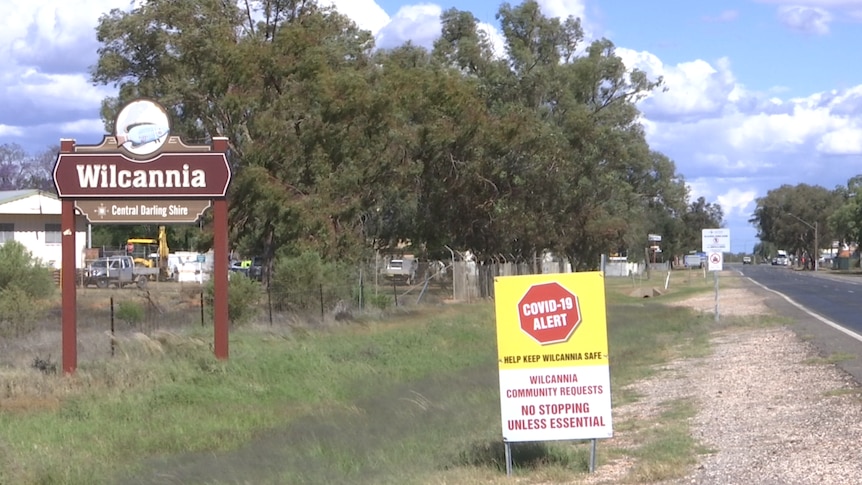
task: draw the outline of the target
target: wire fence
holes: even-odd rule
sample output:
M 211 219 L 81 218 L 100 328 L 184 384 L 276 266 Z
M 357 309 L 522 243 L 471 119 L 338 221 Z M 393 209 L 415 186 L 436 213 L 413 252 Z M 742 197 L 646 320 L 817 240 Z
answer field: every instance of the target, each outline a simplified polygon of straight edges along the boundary
M 253 315 L 249 320 L 253 324 L 275 326 L 301 324 L 324 324 L 387 311 L 395 308 L 494 299 L 494 282 L 497 277 L 571 272 L 570 266 L 563 260 L 546 260 L 531 262 L 502 262 L 480 263 L 464 260 L 449 262 L 417 262 L 409 273 L 391 275 L 373 264 L 359 266 L 339 279 L 311 284 L 296 284 L 284 288 L 276 284 L 262 284 L 257 292 L 239 304 L 251 306 Z M 111 331 L 135 331 L 149 334 L 161 330 L 191 325 L 212 326 L 212 305 L 207 294 L 207 283 L 152 282 L 146 288 L 110 289 L 89 288 L 82 290 L 83 300 L 79 297 L 79 321 L 97 323 L 100 329 L 110 327 Z M 631 275 L 633 271 L 643 271 L 643 266 L 608 270 Z

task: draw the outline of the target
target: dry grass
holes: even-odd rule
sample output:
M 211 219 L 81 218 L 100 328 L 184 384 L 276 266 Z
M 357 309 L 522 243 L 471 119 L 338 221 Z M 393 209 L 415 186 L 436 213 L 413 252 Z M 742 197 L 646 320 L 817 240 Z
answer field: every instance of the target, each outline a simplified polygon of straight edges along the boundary
M 78 288 L 77 296 L 78 363 L 103 360 L 111 357 L 111 342 L 120 343 L 132 338 L 137 333 L 153 336 L 160 331 L 172 331 L 201 324 L 200 299 L 201 286 L 175 283 L 152 284 L 147 292 L 135 288 L 111 289 Z M 33 332 L 15 339 L 6 339 L 0 342 L 0 368 L 28 369 L 36 358 L 59 361 L 62 353 L 60 301 L 58 297 L 44 320 L 37 325 Z M 114 316 L 112 337 L 111 330 L 111 308 L 112 298 L 115 313 L 122 302 L 130 302 L 142 307 L 144 316 L 142 321 L 133 325 Z
M 123 392 L 130 389 L 140 389 L 158 384 L 150 371 L 154 360 L 168 358 L 172 355 L 186 355 L 191 352 L 209 353 L 209 343 L 192 336 L 182 336 L 173 332 L 158 330 L 151 336 L 138 332 L 112 336 L 108 333 L 104 334 L 102 341 L 114 343 L 114 357 L 89 362 L 77 370 L 74 376 L 63 376 L 59 363 L 51 361 L 57 367 L 55 372 L 41 370 L 28 366 L 0 368 L 0 411 L 36 413 L 41 411 L 58 409 L 67 398 L 85 393 L 102 392 Z

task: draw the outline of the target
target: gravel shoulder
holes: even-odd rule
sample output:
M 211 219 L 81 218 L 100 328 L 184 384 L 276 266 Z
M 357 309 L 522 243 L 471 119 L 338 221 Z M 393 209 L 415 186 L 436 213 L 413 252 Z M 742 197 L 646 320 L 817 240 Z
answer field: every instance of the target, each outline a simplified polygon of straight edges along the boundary
M 636 403 L 614 409 L 619 418 L 656 416 L 662 402 L 687 399 L 696 403 L 698 411 L 691 423 L 693 436 L 707 451 L 685 477 L 668 484 L 841 484 L 858 483 L 862 474 L 862 457 L 857 448 L 862 439 L 862 389 L 853 377 L 835 364 L 842 359 L 822 354 L 813 342 L 818 340 L 798 331 L 811 332 L 811 321 L 784 326 L 763 326 L 756 328 L 731 328 L 717 332 L 712 339 L 712 352 L 707 357 L 674 361 L 659 369 L 654 378 L 635 384 L 635 390 L 644 397 Z M 768 315 L 784 309 L 777 296 L 748 282 L 741 287 L 720 290 L 720 315 Z M 600 466 L 591 483 L 618 483 L 629 464 L 617 461 Z M 714 295 L 704 295 L 677 303 L 708 313 L 714 313 Z M 806 318 L 797 314 L 792 319 Z

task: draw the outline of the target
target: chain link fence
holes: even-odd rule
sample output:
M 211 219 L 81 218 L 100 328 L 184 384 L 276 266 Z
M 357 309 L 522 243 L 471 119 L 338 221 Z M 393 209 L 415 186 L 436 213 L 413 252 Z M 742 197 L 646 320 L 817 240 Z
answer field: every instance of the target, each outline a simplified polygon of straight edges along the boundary
M 472 302 L 494 298 L 494 282 L 497 277 L 522 275 L 564 273 L 571 272 L 570 264 L 564 259 L 545 258 L 534 262 L 497 262 L 483 263 L 461 260 L 446 262 L 437 261 L 417 262 L 413 273 L 408 276 L 386 274 L 385 265 L 372 262 L 339 273 L 341 277 L 324 279 L 312 284 L 295 284 L 285 287 L 279 285 L 262 283 L 257 297 L 240 303 L 254 306 L 254 317 L 250 322 L 258 324 L 275 325 L 298 323 L 325 323 L 381 313 L 396 308 L 459 302 Z M 148 333 L 160 329 L 192 324 L 212 325 L 211 307 L 206 294 L 206 284 L 166 282 L 150 283 L 146 290 L 86 290 L 86 300 L 96 299 L 81 310 L 86 317 L 101 320 L 111 318 L 118 328 L 134 329 Z M 609 264 L 605 271 L 608 276 L 630 276 L 645 271 L 643 265 L 623 263 L 618 266 Z M 114 305 L 124 304 L 122 311 L 118 306 L 110 311 L 109 294 L 115 297 Z

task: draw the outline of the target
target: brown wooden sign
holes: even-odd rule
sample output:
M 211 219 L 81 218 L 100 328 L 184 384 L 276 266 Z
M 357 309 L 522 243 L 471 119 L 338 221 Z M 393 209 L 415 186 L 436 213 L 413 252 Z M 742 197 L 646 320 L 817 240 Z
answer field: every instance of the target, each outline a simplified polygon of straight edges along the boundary
M 54 169 L 54 180 L 60 198 L 91 198 L 120 197 L 124 198 L 143 197 L 205 198 L 224 197 L 231 178 L 231 171 L 224 153 L 210 152 L 206 153 L 162 153 L 145 162 L 136 161 L 120 153 L 60 153 Z
M 93 223 L 157 224 L 193 222 L 212 204 L 212 230 L 215 259 L 211 278 L 214 283 L 213 314 L 213 352 L 218 359 L 227 359 L 229 354 L 228 285 L 228 208 L 226 195 L 231 179 L 231 169 L 226 156 L 229 146 L 227 137 L 212 137 L 211 145 L 199 146 L 186 145 L 178 136 L 171 135 L 169 112 L 154 100 L 140 99 L 126 104 L 117 115 L 114 134 L 105 135 L 99 145 L 77 145 L 73 139 L 60 139 L 60 151 L 52 173 L 61 205 L 62 263 L 61 282 L 62 314 L 62 364 L 65 374 L 74 373 L 77 367 L 77 277 L 76 212 L 81 212 Z
M 211 200 L 185 199 L 160 199 L 117 199 L 75 200 L 75 207 L 93 224 L 151 224 L 194 223 L 211 205 Z

